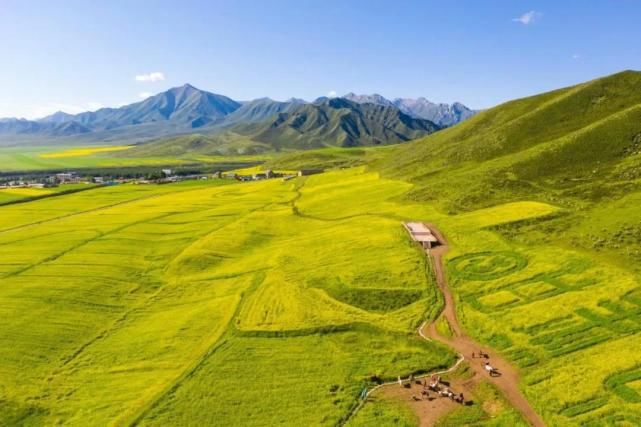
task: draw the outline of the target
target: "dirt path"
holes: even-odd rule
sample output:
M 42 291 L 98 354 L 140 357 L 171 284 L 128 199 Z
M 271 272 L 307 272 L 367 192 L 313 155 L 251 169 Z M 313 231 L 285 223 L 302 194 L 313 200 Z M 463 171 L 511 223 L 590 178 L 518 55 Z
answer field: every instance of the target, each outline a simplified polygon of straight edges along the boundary
M 535 427 L 545 426 L 543 420 L 533 409 L 520 391 L 518 371 L 505 360 L 479 344 L 465 334 L 457 318 L 454 297 L 448 286 L 443 264 L 443 256 L 448 250 L 447 241 L 441 232 L 432 224 L 426 224 L 442 245 L 425 251 L 431 261 L 437 282 L 444 299 L 444 309 L 433 323 L 424 323 L 418 330 L 419 335 L 426 340 L 434 340 L 449 346 L 459 353 L 460 357 L 456 364 L 448 370 L 434 374 L 443 374 L 455 371 L 462 362 L 467 361 L 473 375 L 466 379 L 453 379 L 448 386 L 455 392 L 471 396 L 475 387 L 483 380 L 489 381 L 502 392 L 506 400 L 518 411 L 529 424 Z M 369 391 L 367 395 L 367 399 L 376 399 L 380 397 L 386 399 L 401 400 L 408 403 L 418 418 L 421 427 L 433 426 L 440 418 L 456 408 L 458 404 L 446 398 L 431 397 L 427 399 L 421 399 L 422 387 L 416 383 L 410 385 L 406 379 L 404 387 L 399 387 L 396 382 L 383 384 Z M 435 325 L 443 318 L 448 321 L 453 337 L 446 337 L 439 334 Z M 492 377 L 487 373 L 484 366 L 485 362 L 489 362 L 500 374 Z M 350 416 L 354 415 L 361 407 L 363 400 Z M 481 349 L 486 357 L 478 356 Z
M 482 346 L 465 334 L 460 325 L 457 318 L 454 298 L 451 291 L 447 285 L 447 279 L 443 264 L 443 257 L 448 249 L 447 241 L 437 228 L 432 224 L 427 224 L 434 234 L 443 244 L 426 252 L 431 257 L 437 283 L 444 297 L 444 308 L 437 321 L 424 325 L 420 331 L 422 336 L 438 341 L 451 347 L 468 360 L 470 366 L 477 375 L 485 378 L 503 392 L 505 397 L 513 407 L 520 411 L 524 418 L 533 426 L 545 426 L 543 420 L 533 409 L 518 388 L 519 381 L 518 370 L 500 356 L 492 352 L 487 359 L 483 358 L 472 358 L 473 353 L 478 354 L 480 349 L 484 349 L 484 353 L 488 353 L 487 349 Z M 449 324 L 453 334 L 451 338 L 442 336 L 437 332 L 436 325 L 441 316 L 445 318 Z M 484 367 L 486 361 L 490 362 L 493 367 L 497 369 L 500 375 L 496 376 L 488 375 Z

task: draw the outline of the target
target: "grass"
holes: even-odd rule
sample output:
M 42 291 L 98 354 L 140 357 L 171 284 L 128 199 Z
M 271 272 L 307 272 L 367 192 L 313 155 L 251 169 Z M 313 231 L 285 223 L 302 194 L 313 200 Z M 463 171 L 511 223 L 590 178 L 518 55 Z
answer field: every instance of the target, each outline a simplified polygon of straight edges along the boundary
M 395 402 L 383 399 L 371 401 L 361 409 L 355 417 L 351 419 L 347 425 L 350 427 L 385 426 L 413 427 L 419 423 L 416 417 L 408 407 L 399 402 Z

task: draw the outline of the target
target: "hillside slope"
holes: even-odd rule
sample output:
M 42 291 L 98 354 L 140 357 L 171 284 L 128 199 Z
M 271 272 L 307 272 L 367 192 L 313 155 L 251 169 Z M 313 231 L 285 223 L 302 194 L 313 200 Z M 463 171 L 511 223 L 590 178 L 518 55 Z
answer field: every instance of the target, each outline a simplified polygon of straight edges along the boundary
M 552 191 L 564 191 L 582 200 L 599 197 L 606 186 L 610 194 L 615 191 L 614 184 L 626 185 L 627 181 L 641 175 L 641 72 L 627 71 L 568 88 L 509 102 L 481 113 L 457 126 L 399 147 L 376 166 L 389 175 L 409 179 L 418 184 L 411 196 L 425 200 L 437 197 L 452 209 L 464 209 L 485 204 L 489 205 L 504 198 L 506 192 L 514 196 L 536 193 L 541 197 L 552 197 Z

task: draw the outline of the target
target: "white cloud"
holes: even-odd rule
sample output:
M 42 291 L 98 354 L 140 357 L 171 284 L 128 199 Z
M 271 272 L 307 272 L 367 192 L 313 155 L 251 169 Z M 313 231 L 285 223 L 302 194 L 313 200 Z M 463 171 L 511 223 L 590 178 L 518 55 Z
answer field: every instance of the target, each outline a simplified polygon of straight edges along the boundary
M 165 77 L 163 73 L 161 72 L 150 72 L 152 73 L 136 75 L 135 80 L 139 82 L 151 82 L 164 81 Z
M 572 59 L 577 60 L 581 58 L 581 55 L 577 53 L 576 53 L 572 55 Z
M 330 90 L 327 94 L 328 97 L 332 98 L 337 96 L 337 92 L 334 90 Z
M 148 92 L 143 92 L 139 93 L 139 98 L 144 99 L 148 98 L 152 96 L 152 94 Z
M 527 25 L 532 24 L 543 16 L 544 15 L 540 12 L 532 10 L 532 11 L 527 12 L 520 16 L 516 18 L 513 18 L 512 21 L 522 23 L 520 24 Z

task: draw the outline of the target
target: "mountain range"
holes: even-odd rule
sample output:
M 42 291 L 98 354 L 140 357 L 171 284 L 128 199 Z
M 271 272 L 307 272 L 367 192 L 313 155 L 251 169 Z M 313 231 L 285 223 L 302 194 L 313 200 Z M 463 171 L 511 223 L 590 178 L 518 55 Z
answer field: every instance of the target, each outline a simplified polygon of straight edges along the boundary
M 187 84 L 163 92 L 136 103 L 117 108 L 105 108 L 73 115 L 61 111 L 37 120 L 13 119 L 0 119 L 0 143 L 54 143 L 58 141 L 82 143 L 136 143 L 173 136 L 197 133 L 211 135 L 232 132 L 262 143 L 272 144 L 276 149 L 288 147 L 295 148 L 321 147 L 326 145 L 349 146 L 388 144 L 405 141 L 429 134 L 443 127 L 450 126 L 473 115 L 474 111 L 460 104 L 434 104 L 422 98 L 388 100 L 379 95 L 358 96 L 351 93 L 339 98 L 320 97 L 312 103 L 293 98 L 283 102 L 265 98 L 244 102 L 236 101 L 228 97 L 201 90 Z
M 413 117 L 429 120 L 441 127 L 449 127 L 473 116 L 477 111 L 471 109 L 460 103 L 456 102 L 452 104 L 436 103 L 431 102 L 424 97 L 420 97 L 415 99 L 409 98 L 396 98 L 392 100 L 387 99 L 378 94 L 366 95 L 357 95 L 353 93 L 347 93 L 343 98 L 360 103 L 370 103 L 398 108 L 399 110 Z

